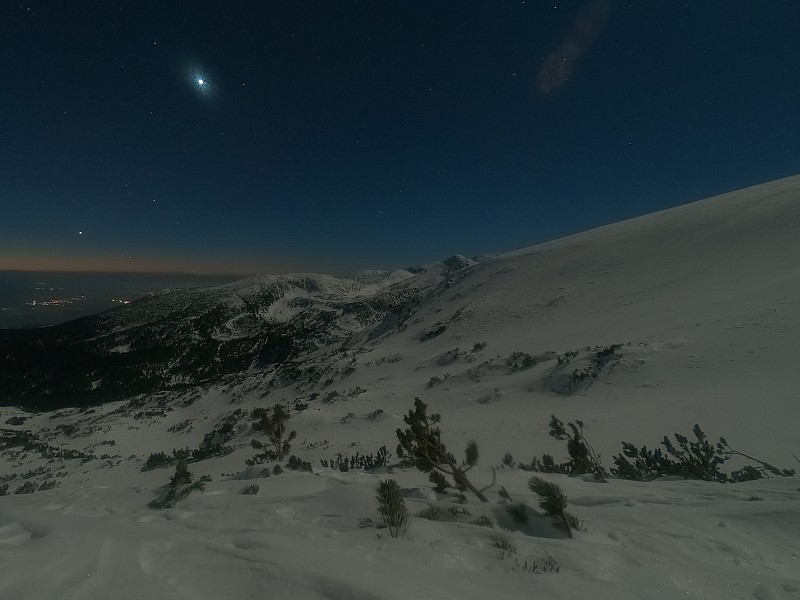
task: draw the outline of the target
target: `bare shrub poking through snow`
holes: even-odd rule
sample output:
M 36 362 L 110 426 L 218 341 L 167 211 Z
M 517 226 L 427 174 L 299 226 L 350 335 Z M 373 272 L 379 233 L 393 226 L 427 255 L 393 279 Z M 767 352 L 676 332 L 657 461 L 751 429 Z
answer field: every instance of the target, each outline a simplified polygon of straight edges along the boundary
M 535 560 L 530 564 L 526 561 L 521 565 L 517 562 L 523 572 L 535 574 L 560 573 L 560 566 L 556 560 L 550 555 L 548 554 L 540 566 Z
M 392 479 L 380 480 L 378 491 L 376 498 L 378 502 L 378 510 L 382 518 L 382 524 L 388 528 L 391 536 L 397 538 L 400 532 L 405 529 L 409 519 L 409 514 L 407 506 L 403 497 L 402 497 L 399 485 L 396 480 Z
M 410 427 L 404 431 L 398 428 L 396 432 L 399 442 L 397 453 L 401 459 L 407 458 L 415 467 L 428 474 L 430 479 L 436 486 L 437 491 L 441 491 L 446 487 L 455 487 L 462 494 L 468 490 L 484 503 L 489 501 L 483 492 L 491 487 L 495 482 L 481 489 L 476 488 L 468 479 L 466 473 L 476 465 L 479 456 L 477 443 L 473 441 L 468 442 L 465 452 L 465 459 L 459 466 L 453 454 L 448 451 L 441 439 L 440 428 L 433 426 L 440 421 L 440 414 L 427 415 L 427 405 L 416 397 L 414 410 L 410 410 L 403 420 Z M 452 477 L 454 484 L 449 483 L 447 476 Z
M 494 547 L 500 551 L 497 553 L 497 557 L 501 560 L 512 556 L 517 553 L 517 547 L 515 546 L 504 537 L 499 537 L 495 540 Z

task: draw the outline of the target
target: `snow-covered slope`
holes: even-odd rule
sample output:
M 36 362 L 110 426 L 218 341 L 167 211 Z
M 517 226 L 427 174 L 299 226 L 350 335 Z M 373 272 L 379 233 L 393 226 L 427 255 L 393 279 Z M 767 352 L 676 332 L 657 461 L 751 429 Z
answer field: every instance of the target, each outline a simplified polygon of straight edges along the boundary
M 584 432 L 608 469 L 624 441 L 656 448 L 665 434 L 689 433 L 697 422 L 714 442 L 723 434 L 733 447 L 783 468 L 797 467 L 800 374 L 795 366 L 800 355 L 800 177 L 793 177 L 609 226 L 475 263 L 458 256 L 424 268 L 391 273 L 363 272 L 351 280 L 313 275 L 256 278 L 209 289 L 164 294 L 93 320 L 91 337 L 65 329 L 58 339 L 90 339 L 112 360 L 124 360 L 141 342 L 130 332 L 156 332 L 181 350 L 164 373 L 198 359 L 195 350 L 219 342 L 199 366 L 208 376 L 154 384 L 152 390 L 94 407 L 32 413 L 2 408 L 0 472 L 11 494 L 0 498 L 0 597 L 19 598 L 362 598 L 639 598 L 800 599 L 800 479 L 780 477 L 733 484 L 688 480 L 632 481 L 544 474 L 563 488 L 585 529 L 569 540 L 536 509 L 537 498 L 525 485 L 531 473 L 501 465 L 505 452 L 524 464 L 546 452 L 566 460 L 566 444 L 547 435 L 550 415 L 584 422 Z M 479 443 L 481 459 L 469 476 L 481 486 L 498 477 L 486 504 L 434 493 L 425 475 L 411 469 L 394 469 L 413 513 L 435 504 L 445 516 L 458 507 L 471 511 L 454 522 L 414 519 L 399 540 L 358 522 L 377 515 L 374 494 L 387 469 L 341 471 L 321 466 L 320 460 L 396 449 L 395 433 L 417 395 L 441 416 L 442 437 L 456 456 L 471 438 Z M 251 410 L 279 402 L 292 407 L 293 453 L 312 464 L 315 472 L 263 476 L 264 465 L 245 466 L 254 453 Z M 173 468 L 139 471 L 150 453 L 182 448 L 199 449 L 221 440 L 231 453 L 192 462 L 189 470 L 213 480 L 169 510 L 151 510 L 146 504 L 161 494 Z M 237 345 L 248 364 L 214 371 L 231 339 L 258 345 L 262 357 L 273 348 L 270 336 L 303 336 L 272 360 L 255 360 Z M 514 523 L 498 494 L 501 485 L 528 509 L 528 524 Z M 541 570 L 548 555 L 560 564 L 559 573 L 529 573 L 533 560 Z M 91 369 L 83 375 L 88 389 L 104 383 Z M 31 495 L 12 494 L 27 483 L 40 488 Z M 493 529 L 472 524 L 482 514 L 492 519 Z M 239 494 L 250 482 L 260 486 L 257 496 Z

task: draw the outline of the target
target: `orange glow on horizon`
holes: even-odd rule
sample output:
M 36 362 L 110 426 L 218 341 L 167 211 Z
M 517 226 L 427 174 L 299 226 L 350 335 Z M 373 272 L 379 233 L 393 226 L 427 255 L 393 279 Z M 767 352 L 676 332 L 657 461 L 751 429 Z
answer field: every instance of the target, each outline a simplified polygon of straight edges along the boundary
M 17 271 L 45 271 L 140 273 L 190 273 L 216 275 L 239 274 L 243 275 L 258 274 L 278 274 L 301 270 L 296 266 L 276 263 L 270 264 L 251 261 L 239 261 L 216 259 L 194 259 L 146 257 L 141 259 L 131 258 L 92 256 L 55 256 L 51 254 L 19 254 L 15 255 L 0 249 L 0 270 Z

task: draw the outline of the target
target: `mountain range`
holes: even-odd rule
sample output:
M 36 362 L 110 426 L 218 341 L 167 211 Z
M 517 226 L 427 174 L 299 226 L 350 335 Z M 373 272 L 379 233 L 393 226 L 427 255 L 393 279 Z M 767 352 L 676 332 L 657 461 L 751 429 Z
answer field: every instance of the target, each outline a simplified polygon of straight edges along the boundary
M 347 279 L 319 274 L 264 275 L 210 288 L 167 290 L 97 315 L 38 330 L 0 330 L 0 488 L 8 486 L 0 504 L 0 597 L 64 597 L 92 600 L 109 597 L 189 598 L 250 597 L 270 588 L 276 597 L 390 599 L 414 597 L 683 598 L 800 598 L 798 480 L 788 472 L 800 450 L 797 436 L 800 341 L 800 179 L 796 176 L 655 213 L 502 255 L 471 259 L 458 255 L 430 265 L 395 271 L 363 271 Z M 545 473 L 563 488 L 586 528 L 571 540 L 548 523 L 526 483 L 539 455 L 566 459 L 566 444 L 547 432 L 552 416 L 579 426 L 600 460 L 609 467 L 624 442 L 652 449 L 699 424 L 713 444 L 723 435 L 734 449 L 784 469 L 784 475 L 734 484 L 669 477 L 647 482 Z M 417 396 L 441 416 L 441 434 L 456 457 L 471 439 L 480 446 L 480 460 L 469 476 L 488 488 L 489 503 L 433 489 L 423 473 L 403 466 L 394 447 Z M 417 517 L 397 541 L 369 524 L 377 484 L 385 477 L 397 478 L 413 513 L 451 515 L 434 520 Z M 292 453 L 314 470 L 277 475 L 263 449 L 262 415 L 278 402 L 291 413 Z M 163 496 L 174 455 L 185 458 L 194 472 L 212 477 L 205 487 L 166 511 L 146 508 L 149 501 Z M 521 523 L 509 517 L 510 499 L 529 520 Z M 258 483 L 255 496 L 241 495 L 243 483 Z M 561 571 L 541 569 L 554 556 Z M 730 459 L 740 467 L 746 458 L 737 452 Z

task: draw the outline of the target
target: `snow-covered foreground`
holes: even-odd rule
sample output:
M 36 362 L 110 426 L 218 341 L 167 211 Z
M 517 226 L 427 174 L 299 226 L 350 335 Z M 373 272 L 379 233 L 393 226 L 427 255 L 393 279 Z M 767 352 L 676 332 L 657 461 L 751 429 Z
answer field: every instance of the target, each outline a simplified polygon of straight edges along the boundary
M 216 481 L 202 494 L 191 495 L 176 508 L 157 512 L 144 507 L 151 495 L 145 485 L 89 485 L 4 499 L 0 513 L 0 553 L 3 598 L 137 599 L 148 598 L 321 598 L 344 599 L 469 598 L 642 598 L 800 598 L 800 525 L 797 479 L 768 480 L 732 486 L 685 481 L 641 483 L 615 481 L 607 485 L 556 476 L 570 497 L 573 512 L 585 521 L 586 530 L 567 540 L 543 517 L 536 517 L 520 532 L 499 504 L 439 504 L 469 509 L 471 518 L 486 514 L 496 522 L 495 529 L 463 523 L 414 519 L 405 534 L 395 540 L 384 530 L 358 527 L 359 519 L 376 515 L 373 500 L 378 474 L 324 472 L 317 474 L 286 474 L 261 481 L 257 496 L 241 495 L 242 481 Z M 428 484 L 414 473 L 399 473 L 398 478 L 415 497 L 408 502 L 413 510 L 427 507 Z M 523 473 L 507 471 L 499 477 L 514 498 L 532 499 Z M 548 554 L 558 562 L 561 571 L 536 574 L 523 571 L 524 563 L 543 565 Z M 497 546 L 503 539 L 517 549 L 504 555 Z
M 623 440 L 656 448 L 664 435 L 687 434 L 699 422 L 712 441 L 723 435 L 734 447 L 783 468 L 799 468 L 800 442 L 797 437 L 800 342 L 800 178 L 791 178 L 487 260 L 459 271 L 401 326 L 369 339 L 319 366 L 332 369 L 331 383 L 266 385 L 269 374 L 255 370 L 246 377 L 201 389 L 112 403 L 88 411 L 75 409 L 33 415 L 1 408 L 4 433 L 27 430 L 48 446 L 5 448 L 0 469 L 10 493 L 0 499 L 0 599 L 308 598 L 313 599 L 502 598 L 609 598 L 800 599 L 800 479 L 795 475 L 727 485 L 682 479 L 641 482 L 544 475 L 564 488 L 572 511 L 586 526 L 570 540 L 542 515 L 527 482 L 532 473 L 500 465 L 506 451 L 525 464 L 545 452 L 566 460 L 565 443 L 547 436 L 549 415 L 585 421 L 585 433 L 608 469 Z M 394 454 L 397 430 L 417 395 L 442 416 L 442 438 L 458 457 L 467 440 L 477 440 L 482 457 L 470 477 L 480 487 L 498 476 L 487 503 L 436 495 L 424 474 L 408 469 L 339 472 L 319 465 L 337 454 L 373 453 L 383 444 Z M 225 443 L 232 453 L 191 463 L 190 471 L 213 479 L 169 510 L 148 509 L 175 469 L 140 470 L 150 453 L 197 446 L 227 418 L 234 424 Z M 267 477 L 244 461 L 254 455 L 250 410 L 278 402 L 296 407 L 288 426 L 298 432 L 291 452 L 314 465 L 314 473 L 292 471 Z M 398 539 L 361 521 L 378 518 L 375 496 L 379 480 L 388 476 L 399 480 L 412 513 L 438 505 L 440 520 L 414 518 Z M 501 486 L 528 508 L 528 524 L 514 523 L 498 493 Z M 30 495 L 12 493 L 29 481 L 43 488 Z M 70 448 L 89 458 L 62 458 L 54 448 Z M 257 482 L 257 495 L 241 495 L 242 488 Z M 485 514 L 493 528 L 472 523 Z M 514 351 L 536 358 L 525 364 Z

